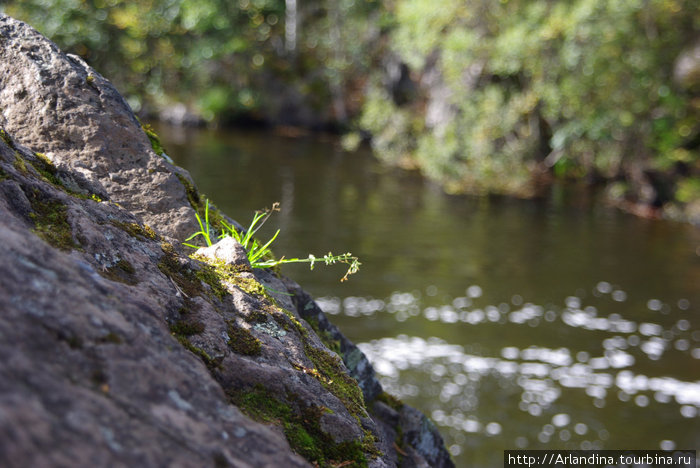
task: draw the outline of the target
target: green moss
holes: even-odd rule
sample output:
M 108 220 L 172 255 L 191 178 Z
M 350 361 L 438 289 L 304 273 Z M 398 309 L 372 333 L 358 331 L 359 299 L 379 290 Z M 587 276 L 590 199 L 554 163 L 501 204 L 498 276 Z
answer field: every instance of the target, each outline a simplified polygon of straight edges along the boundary
M 204 208 L 202 200 L 197 190 L 191 182 L 187 178 L 180 174 L 176 174 L 176 175 L 185 188 L 186 195 L 190 204 L 194 210 L 203 215 L 203 213 L 200 213 Z
M 159 270 L 170 278 L 187 297 L 192 297 L 197 295 L 201 295 L 205 292 L 202 284 L 193 271 L 180 263 L 178 256 L 172 245 L 165 242 L 161 244 L 161 248 L 164 254 L 158 265 Z
M 293 313 L 282 308 L 276 306 L 276 310 L 281 312 L 281 315 L 287 318 L 289 322 L 293 325 L 302 338 L 308 337 L 308 332 L 306 329 Z M 308 341 L 304 339 L 301 341 L 305 342 Z
M 314 347 L 305 340 L 304 343 L 304 351 L 308 358 L 313 362 L 321 377 L 318 379 L 325 388 L 343 402 L 348 411 L 358 419 L 366 414 L 362 392 L 356 380 L 346 373 L 341 366 L 341 362 L 339 358 L 330 354 L 323 350 Z
M 63 182 L 57 177 L 57 170 L 51 160 L 42 153 L 35 153 L 36 161 L 31 161 L 32 166 L 48 181 L 54 185 L 62 187 L 64 186 Z
M 25 162 L 18 152 L 15 152 L 15 159 L 13 162 L 13 166 L 14 166 L 16 170 L 25 175 L 28 174 L 28 170 Z
M 280 312 L 276 313 L 271 311 L 271 315 L 273 318 L 285 331 L 290 332 L 294 329 L 296 329 L 291 322 L 291 320 L 284 314 Z
M 378 395 L 375 399 L 384 403 L 396 411 L 400 412 L 405 404 L 400 400 L 387 392 L 384 391 Z
M 222 273 L 218 271 L 215 267 L 205 262 L 199 263 L 199 270 L 193 270 L 181 264 L 177 253 L 172 245 L 168 243 L 162 243 L 161 245 L 164 255 L 158 265 L 159 269 L 174 281 L 181 290 L 189 297 L 197 295 L 201 295 L 205 293 L 203 283 L 208 285 L 212 294 L 216 297 L 221 300 L 229 293 L 222 281 Z
M 242 290 L 243 292 L 263 298 L 269 301 L 273 300 L 269 295 L 262 284 L 255 279 L 256 278 L 243 277 L 239 275 L 234 275 L 230 276 L 227 276 L 235 286 Z
M 307 322 L 309 324 L 316 334 L 320 336 L 320 325 L 318 319 L 319 318 L 313 317 L 308 316 L 304 318 Z
M 120 259 L 112 266 L 103 269 L 99 272 L 102 276 L 113 281 L 121 282 L 130 285 L 134 285 L 138 283 L 138 281 L 135 275 L 136 271 L 131 263 L 124 259 Z
M 204 325 L 200 322 L 186 319 L 182 319 L 177 321 L 170 326 L 170 332 L 177 336 L 182 336 L 186 337 L 202 333 L 205 329 Z
M 4 180 L 4 179 L 8 178 L 8 176 L 6 172 L 1 168 L 0 169 L 0 181 Z
M 224 282 L 233 284 L 250 294 L 258 295 L 264 302 L 263 306 L 286 331 L 296 330 L 304 344 L 304 351 L 316 368 L 303 370 L 318 379 L 325 388 L 339 399 L 357 420 L 366 415 L 362 393 L 356 381 L 346 373 L 338 357 L 311 345 L 306 328 L 302 324 L 292 313 L 278 307 L 258 281 L 241 275 L 239 271 L 221 261 L 203 257 L 193 256 L 204 263 L 200 272 L 215 276 L 208 278 L 198 275 L 202 280 L 214 284 Z M 329 449 L 321 449 L 310 443 L 323 434 L 320 430 L 306 425 L 299 426 L 288 422 L 283 426 L 291 445 L 301 454 L 313 461 L 326 460 L 335 460 L 334 456 L 339 453 Z M 248 330 L 229 322 L 230 347 L 236 352 L 247 355 L 259 355 L 261 343 Z M 371 453 L 375 442 L 365 441 L 364 447 L 358 442 L 353 456 L 362 456 L 366 452 Z M 252 398 L 263 398 L 258 392 L 248 396 L 241 404 L 246 404 Z M 330 339 L 331 345 L 339 349 L 338 341 Z M 266 314 L 260 319 L 267 320 Z M 349 446 L 341 450 L 347 452 Z
M 229 398 L 245 412 L 255 419 L 282 427 L 292 449 L 320 467 L 337 465 L 362 467 L 367 465 L 366 454 L 378 454 L 375 438 L 367 432 L 362 440 L 337 444 L 320 429 L 320 418 L 327 408 L 309 408 L 301 401 L 299 413 L 292 411 L 290 404 L 277 398 L 258 384 L 250 392 L 229 392 Z M 262 311 L 255 318 L 266 322 L 268 312 L 288 331 L 296 330 L 303 342 L 305 354 L 316 367 L 302 370 L 317 379 L 325 388 L 339 399 L 357 420 L 366 415 L 362 393 L 356 381 L 345 372 L 338 357 L 311 345 L 306 328 L 293 314 L 278 307 L 259 282 L 247 276 L 241 275 L 241 271 L 221 261 L 199 256 L 192 257 L 202 262 L 201 269 L 194 274 L 195 278 L 207 283 L 215 291 L 224 284 L 233 284 L 248 293 L 259 297 L 263 301 Z M 229 345 L 234 352 L 246 355 L 260 355 L 262 343 L 247 329 L 228 321 Z M 194 280 L 188 272 L 183 272 L 173 248 L 165 243 L 163 250 L 165 254 L 160 266 L 183 290 Z M 191 345 L 185 334 L 186 329 L 175 329 L 174 333 L 180 342 L 211 366 L 215 365 L 210 357 L 202 350 Z
M 40 175 L 43 179 L 72 196 L 83 199 L 91 199 L 100 203 L 102 200 L 97 194 L 89 194 L 89 195 L 76 191 L 67 186 L 58 176 L 58 170 L 50 159 L 42 153 L 34 153 L 36 159 L 28 161 L 32 166 Z M 16 166 L 22 172 L 26 174 L 27 173 L 27 169 L 23 159 L 17 155 L 17 159 L 21 160 L 20 167 Z
M 62 250 L 70 250 L 80 247 L 73 239 L 72 230 L 67 218 L 67 207 L 61 202 L 57 200 L 46 200 L 40 199 L 38 192 L 34 192 L 28 197 L 30 201 L 33 211 L 30 215 L 35 225 L 33 231 L 45 241 L 51 245 Z
M 361 447 L 363 453 L 371 454 L 372 458 L 376 457 L 380 457 L 384 454 L 377 447 L 378 441 L 377 437 L 368 430 L 363 428 L 363 432 L 364 436 L 362 440 Z
M 234 320 L 227 321 L 228 329 L 228 334 L 230 338 L 229 347 L 235 352 L 240 354 L 252 356 L 261 354 L 262 346 L 261 341 L 253 336 L 249 329 L 244 328 L 235 324 Z
M 306 317 L 306 320 L 324 344 L 332 351 L 341 356 L 341 347 L 339 339 L 334 339 L 332 333 L 327 330 L 321 330 L 318 319 L 310 316 L 311 317 Z
M 200 348 L 193 345 L 186 336 L 173 334 L 177 340 L 188 350 L 200 358 L 205 364 L 210 371 L 217 369 L 219 365 L 207 352 Z
M 250 312 L 248 316 L 244 317 L 247 322 L 252 324 L 261 323 L 266 323 L 268 320 L 269 314 L 263 310 L 260 310 L 256 308 Z
M 156 154 L 161 155 L 165 153 L 164 148 L 158 136 L 151 126 L 147 124 L 142 124 L 142 128 L 148 137 L 151 144 L 152 148 Z
M 123 259 L 120 259 L 115 266 L 126 273 L 131 274 L 135 274 L 135 269 L 131 263 Z
M 323 459 L 323 453 L 318 446 L 314 439 L 303 426 L 296 424 L 285 424 L 284 431 L 290 445 L 298 454 L 308 460 L 318 462 Z
M 294 330 L 302 336 L 302 341 L 304 341 L 308 335 L 308 332 L 292 313 L 282 308 L 270 304 L 268 307 L 268 312 L 281 327 L 288 332 L 292 332 Z
M 131 223 L 116 221 L 110 222 L 115 226 L 123 230 L 129 234 L 133 237 L 140 237 L 145 239 L 156 240 L 158 236 L 153 229 L 149 226 L 144 224 L 143 226 L 137 223 Z
M 310 406 L 302 408 L 301 415 L 283 423 L 284 432 L 291 447 L 298 453 L 308 460 L 321 466 L 326 466 L 330 467 L 339 465 L 358 468 L 368 466 L 364 448 L 367 436 L 362 441 L 356 440 L 339 443 L 334 442 L 331 436 L 322 431 L 320 424 L 323 414 L 331 412 L 327 407 Z M 370 444 L 375 443 L 375 439 L 371 437 Z
M 189 257 L 202 263 L 202 268 L 200 276 L 203 281 L 207 282 L 218 295 L 224 296 L 228 291 L 223 284 L 230 284 L 235 286 L 245 293 L 266 299 L 271 302 L 275 300 L 268 294 L 263 285 L 254 278 L 241 275 L 241 273 L 247 271 L 228 264 L 221 260 L 194 254 Z
M 15 146 L 14 142 L 7 132 L 4 129 L 0 128 L 0 138 L 4 141 L 6 145 L 15 150 Z
M 365 415 L 365 405 L 362 392 L 356 380 L 349 375 L 343 368 L 339 357 L 328 353 L 324 350 L 312 346 L 308 337 L 308 332 L 297 318 L 291 312 L 281 309 L 299 334 L 304 345 L 304 351 L 306 355 L 314 364 L 316 372 L 311 372 L 325 388 L 339 399 L 353 416 L 359 419 Z M 280 314 L 272 314 L 277 321 L 281 320 Z
M 65 186 L 60 187 L 67 193 L 74 197 L 79 198 L 85 200 L 91 200 L 99 203 L 103 201 L 101 197 L 96 194 L 90 193 L 92 194 L 86 194 L 79 192 L 77 192 Z
M 100 90 L 96 82 L 96 77 L 93 73 L 89 72 L 86 77 L 85 81 L 88 86 L 92 88 L 100 94 Z
M 195 335 L 203 332 L 205 328 L 203 324 L 195 319 L 192 313 L 196 311 L 200 310 L 201 306 L 191 298 L 187 297 L 183 297 L 183 302 L 176 315 L 168 318 L 171 333 L 176 335 L 189 336 Z
M 260 384 L 256 384 L 253 388 L 248 391 L 233 392 L 229 389 L 228 394 L 231 401 L 245 413 L 257 421 L 280 424 L 291 419 L 292 415 L 292 410 L 288 404 L 279 400 L 270 392 Z
M 321 430 L 320 423 L 323 414 L 332 412 L 327 408 L 320 406 L 310 406 L 293 395 L 287 395 L 286 399 L 296 403 L 300 409 L 298 413 L 292 410 L 292 404 L 279 398 L 261 385 L 257 384 L 249 391 L 229 393 L 230 400 L 245 413 L 254 419 L 262 422 L 271 423 L 281 427 L 292 449 L 316 466 L 329 467 L 333 466 L 366 467 L 367 461 L 365 448 L 368 440 L 335 443 L 330 436 Z M 369 445 L 373 446 L 375 439 L 370 435 Z
M 200 269 L 195 272 L 196 277 L 201 281 L 209 285 L 213 294 L 221 300 L 229 293 L 228 291 L 222 283 L 221 278 L 216 269 L 206 263 L 200 265 Z

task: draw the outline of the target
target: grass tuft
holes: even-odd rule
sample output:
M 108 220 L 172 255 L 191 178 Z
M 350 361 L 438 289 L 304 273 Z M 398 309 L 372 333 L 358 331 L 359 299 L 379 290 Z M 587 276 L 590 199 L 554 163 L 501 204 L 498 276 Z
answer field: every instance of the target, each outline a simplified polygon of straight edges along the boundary
M 254 236 L 275 211 L 279 211 L 279 203 L 275 202 L 271 208 L 256 212 L 248 229 L 244 231 L 239 230 L 222 219 L 217 220 L 222 227 L 222 231 L 218 238 L 233 237 L 245 248 L 248 260 L 253 268 L 272 268 L 289 263 L 309 263 L 311 271 L 318 262 L 327 265 L 339 263 L 349 265 L 345 275 L 341 278 L 341 282 L 347 280 L 349 275 L 358 272 L 361 265 L 358 257 L 354 256 L 350 252 L 335 256 L 331 252 L 321 257 L 310 254 L 305 258 L 287 258 L 275 259 L 270 248 L 280 233 L 279 228 L 275 233 L 265 244 L 259 242 Z M 209 200 L 205 201 L 204 220 L 200 217 L 199 213 L 195 213 L 200 229 L 185 240 L 184 245 L 196 249 L 200 247 L 188 242 L 191 240 L 201 236 L 209 247 L 213 244 L 212 237 L 216 238 L 209 219 Z

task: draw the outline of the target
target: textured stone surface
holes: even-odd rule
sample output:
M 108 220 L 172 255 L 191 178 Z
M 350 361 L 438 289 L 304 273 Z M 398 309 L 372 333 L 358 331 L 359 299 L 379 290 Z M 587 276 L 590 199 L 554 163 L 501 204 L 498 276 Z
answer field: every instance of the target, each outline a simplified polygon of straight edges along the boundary
M 226 237 L 210 247 L 202 248 L 197 251 L 197 255 L 199 255 L 213 260 L 217 259 L 241 271 L 252 271 L 250 263 L 247 258 L 245 249 L 241 244 L 232 237 Z
M 387 399 L 368 360 L 328 320 L 309 295 L 294 282 L 267 270 L 251 269 L 239 244 L 227 239 L 189 258 L 178 242 L 197 229 L 191 202 L 199 196 L 185 174 L 154 153 L 138 122 L 112 86 L 79 60 L 68 57 L 25 24 L 0 15 L 0 102 L 2 134 L 0 141 L 0 274 L 0 466 L 181 467 L 234 466 L 238 467 L 353 466 L 452 466 L 439 435 L 422 413 Z
M 96 184 L 99 192 L 108 194 L 109 198 L 127 208 L 149 225 L 158 226 L 159 232 L 181 239 L 197 229 L 193 211 L 188 201 L 185 189 L 178 178 L 176 169 L 155 153 L 148 138 L 125 101 L 113 86 L 98 73 L 89 67 L 79 57 L 62 54 L 55 45 L 22 23 L 4 16 L 0 20 L 1 41 L 0 52 L 0 125 L 11 130 L 14 138 L 34 151 L 46 154 L 59 167 L 66 166 Z M 183 169 L 179 169 L 183 176 L 188 177 Z
M 272 428 L 252 421 L 232 405 L 203 362 L 179 343 L 169 329 L 169 319 L 183 304 L 170 279 L 157 268 L 164 254 L 160 242 L 134 230 L 136 218 L 114 204 L 75 197 L 43 180 L 31 165 L 35 158 L 21 149 L 13 149 L 0 140 L 0 212 L 1 264 L 0 308 L 0 465 L 6 467 L 49 466 L 176 466 L 191 467 L 231 465 L 238 466 L 309 466 L 290 450 L 284 437 Z M 69 250 L 57 249 L 37 234 L 40 224 L 34 216 L 42 203 L 64 208 L 70 237 L 77 247 Z M 52 229 L 61 229 L 56 222 Z

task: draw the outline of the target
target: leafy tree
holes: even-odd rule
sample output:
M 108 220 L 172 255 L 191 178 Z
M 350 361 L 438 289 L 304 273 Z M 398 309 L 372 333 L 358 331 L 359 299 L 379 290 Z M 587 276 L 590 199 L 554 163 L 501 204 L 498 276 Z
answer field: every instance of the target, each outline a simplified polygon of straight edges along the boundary
M 682 87 L 672 80 L 675 61 L 697 38 L 700 14 L 694 0 L 445 0 L 438 6 L 430 0 L 323 0 L 315 2 L 300 0 L 7 0 L 3 10 L 32 24 L 68 51 L 79 55 L 116 83 L 137 111 L 156 110 L 177 102 L 184 103 L 209 121 L 226 123 L 242 119 L 307 126 L 347 125 L 353 120 L 371 135 L 376 155 L 388 163 L 418 168 L 453 192 L 500 193 L 532 195 L 554 177 L 619 181 L 612 192 L 658 206 L 673 198 L 688 204 L 700 203 L 700 123 L 699 87 Z
M 374 78 L 360 124 L 375 136 L 373 145 L 381 158 L 418 166 L 428 175 L 443 182 L 452 191 L 498 192 L 532 194 L 539 176 L 550 174 L 575 177 L 624 177 L 632 184 L 646 184 L 645 171 L 667 170 L 679 162 L 698 170 L 698 148 L 689 148 L 687 142 L 700 131 L 698 105 L 672 82 L 673 60 L 695 38 L 700 12 L 692 1 L 678 0 L 566 1 L 526 0 L 446 0 L 437 8 L 428 0 L 398 0 L 394 5 L 395 24 L 390 34 L 391 51 L 408 66 L 416 89 L 409 103 L 398 103 L 378 76 Z

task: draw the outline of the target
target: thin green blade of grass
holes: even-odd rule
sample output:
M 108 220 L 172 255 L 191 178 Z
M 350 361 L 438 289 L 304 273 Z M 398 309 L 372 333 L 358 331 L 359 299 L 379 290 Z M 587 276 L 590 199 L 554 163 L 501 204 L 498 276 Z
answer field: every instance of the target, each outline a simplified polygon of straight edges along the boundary
M 272 238 L 263 246 L 259 248 L 257 252 L 253 253 L 251 256 L 251 263 L 271 252 L 268 247 L 272 244 L 279 234 L 281 229 L 278 229 Z
M 252 239 L 255 234 L 262 226 L 266 220 L 266 219 L 261 222 L 259 226 L 256 226 L 260 220 L 269 214 L 266 212 L 260 212 L 256 213 L 250 226 L 243 237 L 243 240 L 242 244 L 247 248 L 248 242 Z
M 205 223 L 207 231 L 206 232 L 205 236 L 208 246 L 211 246 L 210 234 L 209 230 L 210 226 L 209 219 L 209 201 L 210 200 L 206 199 L 205 212 Z M 200 224 L 201 226 L 201 221 Z
M 209 226 L 207 221 L 207 230 L 206 232 L 200 217 L 198 213 L 195 213 L 195 215 L 200 227 L 200 231 L 196 232 L 187 238 L 183 244 L 195 248 L 200 248 L 186 243 L 186 242 L 200 235 L 204 237 L 206 242 L 208 246 L 212 245 L 208 231 Z
M 271 209 L 256 212 L 247 231 L 241 232 L 231 225 L 222 220 L 222 231 L 218 238 L 232 237 L 244 247 L 247 257 L 253 268 L 267 268 L 289 263 L 309 263 L 312 271 L 319 258 L 311 254 L 306 258 L 288 258 L 261 260 L 272 253 L 270 247 L 280 233 L 280 228 L 276 231 L 272 238 L 263 245 L 256 240 L 253 236 L 265 223 L 274 211 L 279 211 L 279 203 L 275 202 Z M 335 256 L 330 252 L 322 257 L 325 264 L 330 265 L 337 263 L 343 263 L 349 265 L 348 269 L 341 281 L 346 281 L 348 276 L 357 272 L 361 264 L 358 258 L 353 256 L 350 252 Z M 200 235 L 204 237 L 207 245 L 211 247 L 211 227 L 209 221 L 209 201 L 206 199 L 204 223 L 198 213 L 194 213 L 201 229 L 186 239 L 183 245 L 196 249 L 199 247 L 186 242 Z

